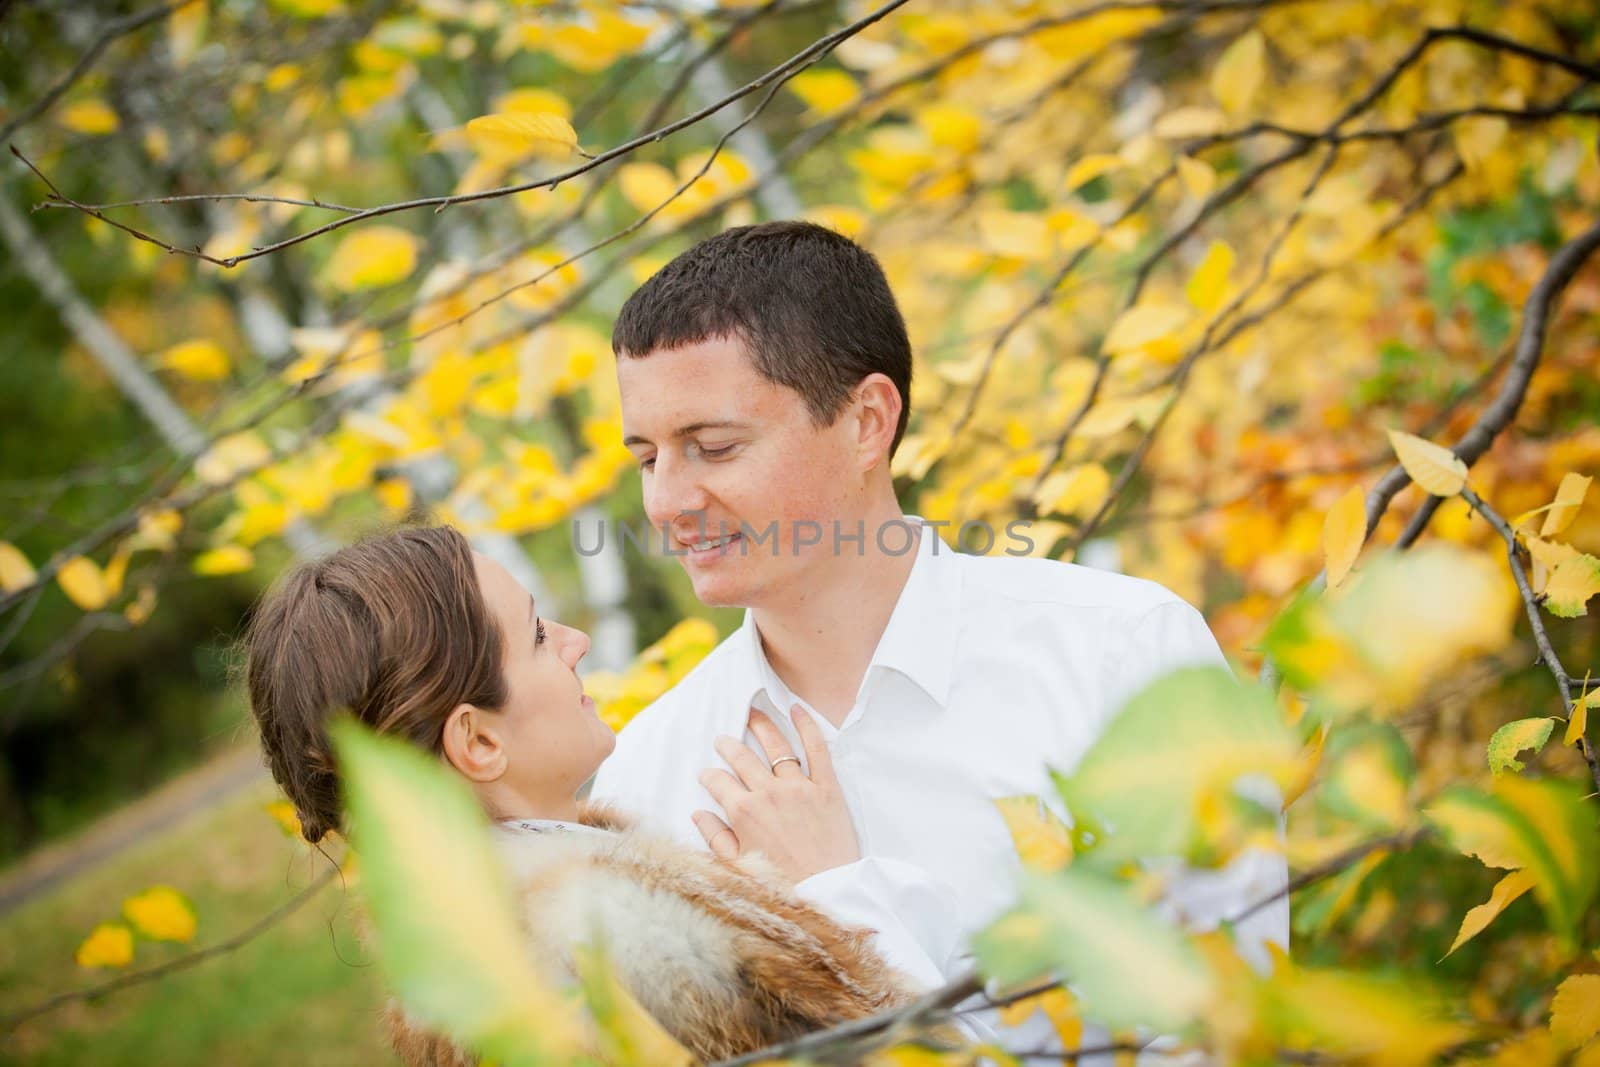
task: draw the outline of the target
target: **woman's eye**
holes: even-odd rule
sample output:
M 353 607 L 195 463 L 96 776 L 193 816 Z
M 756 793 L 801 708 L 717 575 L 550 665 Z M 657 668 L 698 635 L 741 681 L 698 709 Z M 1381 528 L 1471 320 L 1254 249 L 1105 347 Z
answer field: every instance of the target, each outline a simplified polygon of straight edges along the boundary
M 546 630 L 541 618 L 536 621 L 536 645 L 541 644 L 546 640 Z

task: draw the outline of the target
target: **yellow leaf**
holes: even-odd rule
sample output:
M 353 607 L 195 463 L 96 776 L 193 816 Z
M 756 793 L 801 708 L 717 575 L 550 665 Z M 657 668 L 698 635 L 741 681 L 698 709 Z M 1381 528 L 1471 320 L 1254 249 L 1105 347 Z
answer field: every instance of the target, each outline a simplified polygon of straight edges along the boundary
M 1164 139 L 1184 139 L 1209 135 L 1218 132 L 1224 125 L 1225 117 L 1218 109 L 1203 107 L 1181 107 L 1163 116 L 1154 123 L 1151 131 L 1156 137 Z
M 1189 318 L 1190 311 L 1181 305 L 1158 303 L 1136 305 L 1123 312 L 1114 322 L 1102 342 L 1102 348 L 1108 354 L 1115 354 L 1136 350 L 1175 335 Z
M 1479 171 L 1495 155 L 1506 135 L 1508 128 L 1507 120 L 1500 116 L 1468 118 L 1452 125 L 1451 130 L 1456 148 L 1462 162 L 1469 172 Z
M 193 561 L 192 568 L 196 574 L 214 576 L 243 572 L 251 568 L 254 563 L 254 557 L 249 549 L 241 545 L 226 545 L 201 554 Z
M 86 558 L 80 556 L 67 560 L 57 572 L 57 580 L 65 594 L 83 611 L 95 611 L 103 607 L 110 598 L 110 594 L 101 571 L 98 566 Z
M 101 923 L 77 949 L 75 959 L 78 965 L 85 968 L 120 967 L 127 965 L 132 960 L 133 948 L 132 932 L 125 926 L 114 923 Z
M 1122 158 L 1114 154 L 1092 154 L 1081 159 L 1068 170 L 1063 185 L 1068 190 L 1074 190 L 1100 176 L 1124 165 Z
M 125 606 L 123 613 L 126 619 L 135 626 L 141 625 L 151 617 L 157 600 L 157 595 L 154 587 L 150 585 L 144 585 L 139 588 L 134 599 Z
M 577 147 L 577 135 L 568 121 L 559 114 L 547 112 L 517 112 L 489 114 L 470 120 L 465 127 L 466 139 L 476 153 L 488 160 L 508 162 L 530 155 L 563 159 Z
M 858 238 L 865 229 L 868 221 L 866 215 L 857 208 L 841 205 L 821 205 L 808 208 L 804 217 L 809 221 L 816 223 L 853 239 Z
M 1600 701 L 1600 689 L 1595 689 L 1575 703 L 1563 740 L 1565 745 L 1575 745 L 1585 734 L 1588 711 Z
M 1111 480 L 1109 473 L 1099 463 L 1087 463 L 1068 470 L 1053 473 L 1043 481 L 1033 499 L 1043 513 L 1074 514 L 1100 503 L 1109 489 Z
M 1542 593 L 1545 589 L 1551 571 L 1566 560 L 1578 557 L 1580 553 L 1569 545 L 1559 542 L 1544 540 L 1526 533 L 1523 538 L 1533 563 L 1530 580 L 1534 593 Z
M 1215 240 L 1211 244 L 1202 260 L 1190 278 L 1186 286 L 1185 294 L 1190 303 L 1202 312 L 1213 312 L 1221 305 L 1230 272 L 1235 261 L 1235 253 L 1225 241 Z
M 977 152 L 981 138 L 982 124 L 980 117 L 970 108 L 952 102 L 936 102 L 923 107 L 917 112 L 916 119 L 933 145 L 954 150 L 961 153 Z
M 1196 200 L 1202 200 L 1209 196 L 1216 184 L 1216 174 L 1211 166 L 1200 160 L 1182 154 L 1177 160 L 1177 167 L 1179 179 L 1188 196 Z
M 1339 499 L 1329 511 L 1324 523 L 1323 542 L 1327 585 L 1329 589 L 1336 589 L 1349 573 L 1359 555 L 1364 543 L 1366 523 L 1366 512 L 1364 496 L 1359 486 L 1352 486 Z
M 124 540 L 113 553 L 103 573 L 103 579 L 108 599 L 116 596 L 122 591 L 128 565 L 132 554 L 135 549 L 136 536 Z
M 351 292 L 394 284 L 408 277 L 415 268 L 417 259 L 417 240 L 411 233 L 397 227 L 380 225 L 367 228 L 345 237 L 335 249 L 325 269 L 330 284 L 342 291 Z
M 1210 83 L 1212 94 L 1227 112 L 1238 114 L 1247 108 L 1261 86 L 1265 73 L 1265 41 L 1260 31 L 1252 30 L 1237 39 L 1223 52 L 1213 71 Z
M 802 99 L 815 115 L 825 117 L 845 109 L 860 96 L 859 86 L 854 78 L 846 72 L 837 70 L 810 70 L 795 76 L 789 83 L 790 88 Z
M 1525 870 L 1514 870 L 1496 883 L 1489 899 L 1468 912 L 1461 919 L 1461 926 L 1445 957 L 1482 933 L 1512 902 L 1533 887 L 1533 876 Z
M 1539 537 L 1548 538 L 1563 531 L 1574 518 L 1584 499 L 1592 481 L 1591 476 L 1582 476 L 1575 473 L 1567 473 L 1562 479 L 1554 501 L 1542 524 Z
M 1401 431 L 1389 430 L 1388 438 L 1408 476 L 1425 491 L 1435 496 L 1450 497 L 1459 493 L 1465 483 L 1468 471 L 1464 462 L 1450 450 L 1419 437 Z
M 994 801 L 1010 833 L 1016 850 L 1024 866 L 1046 872 L 1062 869 L 1073 859 L 1073 848 L 1069 830 L 1034 794 L 998 798 Z
M 403 516 L 410 508 L 412 501 L 411 483 L 402 478 L 389 478 L 376 483 L 373 487 L 374 494 L 387 512 L 392 516 L 398 518 Z
M 190 61 L 202 42 L 208 15 L 208 5 L 198 0 L 190 0 L 190 2 L 178 5 L 167 21 L 167 31 L 168 48 L 174 66 L 183 67 Z
M 1441 1050 L 1470 1036 L 1470 1028 L 1453 1019 L 1449 1006 L 1425 988 L 1386 976 L 1301 968 L 1284 959 L 1274 968 L 1271 980 L 1260 987 L 1270 1006 L 1268 1012 L 1291 1037 L 1289 1045 L 1294 1051 L 1309 1047 L 1344 1062 L 1354 1061 L 1398 1067 L 1431 1063 Z
M 1600 592 L 1600 559 L 1586 554 L 1578 554 L 1561 562 L 1554 567 L 1544 588 L 1545 606 L 1552 615 L 1569 618 L 1585 615 L 1587 601 Z
M 572 114 L 571 104 L 562 95 L 547 89 L 535 87 L 524 87 L 511 90 L 497 97 L 494 102 L 495 111 L 500 113 L 511 112 L 545 113 L 553 114 L 570 121 Z
M 980 212 L 977 220 L 980 237 L 986 249 L 996 254 L 1029 261 L 1041 259 L 1049 255 L 1053 248 L 1053 237 L 1046 218 L 1036 213 L 997 210 Z
M 175 345 L 163 351 L 159 357 L 160 365 L 190 379 L 198 381 L 221 381 L 229 375 L 230 363 L 228 355 L 216 342 L 205 339 L 195 339 Z
M 0 590 L 8 593 L 33 584 L 36 579 L 36 572 L 24 554 L 9 542 L 0 541 Z
M 186 943 L 192 941 L 196 931 L 196 918 L 192 907 L 185 897 L 170 886 L 156 886 L 125 900 L 123 904 L 123 914 L 141 935 L 150 939 Z
M 75 132 L 91 136 L 108 134 L 116 131 L 119 127 L 118 115 L 105 102 L 97 98 L 78 101 L 64 107 L 58 112 L 58 121 L 67 128 Z
M 1575 1047 L 1586 1042 L 1600 1032 L 1600 974 L 1571 975 L 1561 983 L 1552 1002 L 1550 1029 L 1555 1038 L 1568 1048 Z
M 618 184 L 623 196 L 632 207 L 641 212 L 653 211 L 667 201 L 677 190 L 679 183 L 671 171 L 661 164 L 642 162 L 625 164 L 618 172 Z

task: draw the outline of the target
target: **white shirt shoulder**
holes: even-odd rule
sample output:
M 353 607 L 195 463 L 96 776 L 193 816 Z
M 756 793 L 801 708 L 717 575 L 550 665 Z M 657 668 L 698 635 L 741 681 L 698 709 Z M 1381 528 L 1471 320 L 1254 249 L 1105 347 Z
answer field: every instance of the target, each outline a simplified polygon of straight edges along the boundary
M 972 556 L 958 553 L 964 588 L 980 596 L 999 597 L 1019 602 L 1099 609 L 1111 608 L 1136 620 L 1151 609 L 1170 603 L 1186 603 L 1179 596 L 1157 582 L 1067 562 L 1041 558 L 1005 556 Z

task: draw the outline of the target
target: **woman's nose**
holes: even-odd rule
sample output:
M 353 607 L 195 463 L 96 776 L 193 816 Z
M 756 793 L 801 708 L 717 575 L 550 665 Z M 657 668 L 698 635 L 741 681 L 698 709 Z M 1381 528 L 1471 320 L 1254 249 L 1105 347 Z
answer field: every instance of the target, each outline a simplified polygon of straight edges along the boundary
M 592 643 L 587 634 L 576 628 L 563 626 L 567 632 L 564 650 L 569 667 L 575 668 L 588 652 Z

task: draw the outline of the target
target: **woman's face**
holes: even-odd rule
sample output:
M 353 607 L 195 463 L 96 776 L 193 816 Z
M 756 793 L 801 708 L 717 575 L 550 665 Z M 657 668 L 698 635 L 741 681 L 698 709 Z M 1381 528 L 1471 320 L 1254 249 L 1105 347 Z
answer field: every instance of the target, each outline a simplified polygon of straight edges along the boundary
M 530 595 L 501 564 L 474 552 L 475 569 L 484 598 L 499 627 L 503 642 L 503 669 L 509 693 L 503 709 L 489 713 L 510 759 L 500 785 L 536 806 L 569 802 L 615 747 L 615 735 L 598 717 L 593 700 L 585 694 L 575 669 L 591 645 L 582 631 L 540 617 Z

